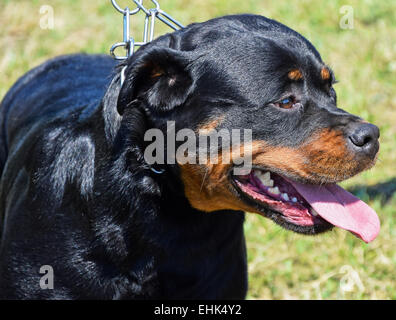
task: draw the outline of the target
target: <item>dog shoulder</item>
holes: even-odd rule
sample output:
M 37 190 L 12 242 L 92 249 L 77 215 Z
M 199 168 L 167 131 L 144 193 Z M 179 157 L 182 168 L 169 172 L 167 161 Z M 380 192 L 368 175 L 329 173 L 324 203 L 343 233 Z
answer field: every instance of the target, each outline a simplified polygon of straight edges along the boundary
M 51 128 L 44 133 L 35 145 L 33 152 L 33 162 L 30 170 L 35 188 L 44 193 L 51 193 L 55 201 L 61 201 L 64 195 L 67 185 L 72 185 L 79 193 L 83 199 L 88 199 L 92 193 L 94 181 L 95 163 L 95 143 L 91 133 L 87 130 L 79 130 L 75 128 L 68 128 L 64 126 Z

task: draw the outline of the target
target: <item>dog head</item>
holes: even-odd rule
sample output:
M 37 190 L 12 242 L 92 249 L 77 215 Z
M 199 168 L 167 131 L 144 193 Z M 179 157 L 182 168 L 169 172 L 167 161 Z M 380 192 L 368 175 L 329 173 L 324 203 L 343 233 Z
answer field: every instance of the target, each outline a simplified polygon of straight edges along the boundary
M 229 209 L 259 213 L 294 231 L 311 234 L 321 232 L 343 222 L 329 218 L 329 214 L 312 203 L 321 202 L 319 193 L 325 193 L 329 197 L 340 190 L 334 183 L 344 180 L 374 165 L 379 149 L 379 131 L 377 127 L 337 107 L 337 98 L 333 86 L 335 79 L 330 67 L 325 64 L 316 50 L 303 36 L 277 22 L 259 16 L 242 15 L 219 18 L 205 23 L 192 25 L 171 35 L 167 35 L 139 50 L 127 64 L 126 79 L 119 96 L 118 107 L 120 114 L 137 105 L 144 109 L 150 127 L 160 131 L 166 136 L 170 129 L 168 125 L 172 121 L 176 133 L 187 128 L 195 133 L 226 132 L 252 130 L 249 141 L 232 141 L 228 144 L 215 147 L 217 161 L 186 163 L 175 157 L 187 199 L 194 208 L 207 212 Z M 240 167 L 240 157 L 249 157 L 252 170 L 235 175 L 235 168 Z M 346 194 L 339 194 L 339 202 L 346 201 Z M 356 229 L 344 227 L 359 235 Z M 182 144 L 183 139 L 178 140 L 176 148 Z

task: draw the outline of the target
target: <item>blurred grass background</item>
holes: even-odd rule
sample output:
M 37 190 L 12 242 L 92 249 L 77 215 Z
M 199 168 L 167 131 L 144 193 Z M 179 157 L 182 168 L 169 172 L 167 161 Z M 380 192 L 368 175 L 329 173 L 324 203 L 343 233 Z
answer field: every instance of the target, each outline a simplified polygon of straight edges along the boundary
M 349 0 L 345 1 L 281 0 L 160 0 L 161 7 L 184 24 L 202 21 L 222 15 L 236 13 L 256 13 L 278 20 L 306 36 L 316 47 L 324 59 L 334 70 L 339 82 L 336 86 L 340 106 L 350 112 L 355 113 L 376 124 L 381 128 L 381 151 L 378 164 L 372 169 L 342 184 L 372 206 L 380 216 L 382 228 L 378 238 L 370 244 L 366 244 L 345 231 L 336 229 L 324 235 L 308 237 L 285 231 L 264 218 L 249 214 L 245 226 L 247 238 L 249 265 L 249 299 L 396 299 L 396 151 L 396 97 L 395 93 L 396 75 L 396 2 L 389 0 Z M 80 0 L 0 0 L 0 100 L 15 81 L 26 71 L 53 56 L 75 52 L 98 53 L 108 53 L 111 44 L 122 40 L 122 16 L 114 10 L 109 0 L 86 1 Z M 354 28 L 350 30 L 341 30 L 339 23 L 342 16 L 339 9 L 344 5 L 351 5 L 354 11 Z M 54 29 L 40 29 L 40 8 L 44 5 L 50 5 L 54 11 Z M 133 17 L 133 35 L 140 35 L 142 31 L 142 18 Z M 121 7 L 132 6 L 132 1 L 117 0 Z M 167 28 L 158 24 L 157 33 L 170 32 Z

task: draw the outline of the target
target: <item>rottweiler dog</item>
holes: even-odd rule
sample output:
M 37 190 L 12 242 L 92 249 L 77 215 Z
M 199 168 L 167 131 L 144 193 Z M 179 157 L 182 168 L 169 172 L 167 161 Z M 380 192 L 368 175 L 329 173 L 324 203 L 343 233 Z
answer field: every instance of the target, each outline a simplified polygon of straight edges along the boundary
M 369 207 L 335 184 L 373 166 L 379 150 L 379 131 L 377 127 L 337 107 L 333 73 L 307 39 L 279 22 L 257 15 L 236 15 L 218 18 L 165 35 L 146 45 L 119 66 L 107 55 L 75 55 L 58 57 L 28 72 L 8 92 L 1 104 L 0 157 L 1 178 L 0 193 L 1 233 L 0 270 L 0 298 L 8 299 L 244 299 L 248 288 L 247 262 L 243 225 L 245 212 L 257 213 L 288 229 L 305 234 L 318 234 L 338 225 L 369 243 L 379 231 L 378 217 Z M 238 144 L 243 153 L 251 156 L 251 171 L 234 175 L 235 163 L 147 163 L 145 155 L 147 130 L 156 129 L 166 135 L 169 121 L 174 121 L 176 130 L 252 130 L 250 145 Z M 126 77 L 121 87 L 121 69 Z M 220 157 L 227 151 L 219 147 Z

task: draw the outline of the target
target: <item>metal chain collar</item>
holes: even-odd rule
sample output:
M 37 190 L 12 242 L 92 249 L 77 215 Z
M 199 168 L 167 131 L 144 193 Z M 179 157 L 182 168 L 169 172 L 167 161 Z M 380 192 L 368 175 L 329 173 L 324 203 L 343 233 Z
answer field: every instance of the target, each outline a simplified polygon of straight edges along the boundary
M 117 11 L 123 14 L 123 41 L 114 44 L 110 50 L 110 54 L 117 60 L 125 60 L 134 54 L 136 47 L 140 47 L 147 43 L 153 41 L 156 18 L 174 30 L 178 30 L 185 27 L 183 25 L 161 9 L 159 3 L 154 0 L 150 0 L 156 7 L 147 9 L 143 4 L 143 0 L 132 0 L 136 6 L 135 10 L 130 10 L 129 7 L 122 9 L 115 0 L 111 0 L 112 4 Z M 143 38 L 143 42 L 136 42 L 134 38 L 130 36 L 130 17 L 138 13 L 140 10 L 145 14 Z M 118 47 L 123 47 L 125 50 L 125 56 L 116 56 L 115 51 Z M 165 169 L 157 169 L 150 167 L 151 171 L 157 174 L 161 174 L 165 172 Z M 121 72 L 121 81 L 121 87 L 125 79 L 125 73 L 126 65 Z
M 150 0 L 154 4 L 154 8 L 146 8 L 143 4 L 143 0 L 132 0 L 136 6 L 135 10 L 131 10 L 127 6 L 124 10 L 117 4 L 116 0 L 111 0 L 112 4 L 117 11 L 123 14 L 123 41 L 114 44 L 110 50 L 110 54 L 117 60 L 125 60 L 134 54 L 136 47 L 139 47 L 153 40 L 154 36 L 155 23 L 157 19 L 159 20 L 174 30 L 178 30 L 185 27 L 183 25 L 161 9 L 159 3 L 155 0 Z M 141 11 L 145 14 L 143 38 L 143 42 L 136 42 L 134 38 L 130 36 L 130 17 L 136 14 Z M 115 50 L 120 47 L 122 47 L 126 50 L 125 56 L 116 56 Z

